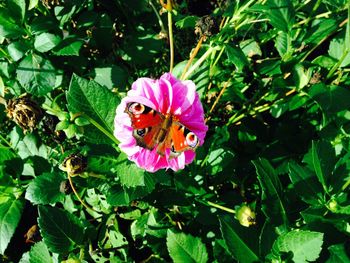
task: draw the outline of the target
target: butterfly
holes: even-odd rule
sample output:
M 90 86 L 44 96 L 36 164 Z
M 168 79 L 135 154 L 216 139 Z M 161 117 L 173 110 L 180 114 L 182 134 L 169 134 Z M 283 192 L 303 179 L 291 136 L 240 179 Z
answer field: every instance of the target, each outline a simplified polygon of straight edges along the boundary
M 125 111 L 130 117 L 133 130 L 133 136 L 136 140 L 138 146 L 151 150 L 157 147 L 157 153 L 162 156 L 164 156 L 167 149 L 170 149 L 170 159 L 178 156 L 183 152 L 187 150 L 192 150 L 194 151 L 199 144 L 199 139 L 195 134 L 178 121 L 174 115 L 168 114 L 165 115 L 147 106 L 137 102 L 131 102 L 127 104 Z

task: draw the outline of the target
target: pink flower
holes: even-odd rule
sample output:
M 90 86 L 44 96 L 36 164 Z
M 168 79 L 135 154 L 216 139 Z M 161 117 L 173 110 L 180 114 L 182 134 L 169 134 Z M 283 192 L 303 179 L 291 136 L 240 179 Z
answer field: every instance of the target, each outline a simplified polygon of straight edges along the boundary
M 120 141 L 119 148 L 127 154 L 129 159 L 134 162 L 140 167 L 150 172 L 154 172 L 160 169 L 166 168 L 170 168 L 175 171 L 183 168 L 194 160 L 196 146 L 203 144 L 206 133 L 208 129 L 204 122 L 204 112 L 195 85 L 192 81 L 181 81 L 177 79 L 170 73 L 165 73 L 157 80 L 146 78 L 139 78 L 133 83 L 132 88 L 122 100 L 116 111 L 114 136 Z

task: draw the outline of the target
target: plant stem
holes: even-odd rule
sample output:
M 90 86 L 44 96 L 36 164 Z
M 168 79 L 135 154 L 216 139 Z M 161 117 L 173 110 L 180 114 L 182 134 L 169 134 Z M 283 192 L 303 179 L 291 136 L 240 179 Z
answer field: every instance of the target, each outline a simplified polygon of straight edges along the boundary
M 82 114 L 82 116 L 86 119 L 98 129 L 114 142 L 114 143 L 119 144 L 119 141 L 115 138 L 113 134 L 112 134 L 103 127 L 97 122 L 91 118 L 87 115 L 86 114 Z
M 170 67 L 169 72 L 171 73 L 173 69 L 174 59 L 174 44 L 173 37 L 172 20 L 172 12 L 168 10 L 168 27 L 169 35 L 170 53 Z
M 199 40 L 194 50 L 190 56 L 190 58 L 187 63 L 180 78 L 182 80 L 184 80 L 184 77 L 193 60 L 197 54 L 201 46 L 204 39 L 203 35 Z
M 157 16 L 158 22 L 161 28 L 161 32 L 165 32 L 166 34 L 166 30 L 162 20 L 153 3 L 152 0 L 147 1 L 149 2 L 149 4 L 153 10 L 156 16 Z
M 197 61 L 186 73 L 183 78 L 184 79 L 186 79 L 200 66 L 215 49 L 213 47 L 209 47 L 209 48 Z
M 92 211 L 97 212 L 97 211 L 92 208 L 85 203 L 81 198 L 77 192 L 72 181 L 70 174 L 68 172 L 68 179 L 71 187 L 75 195 L 82 205 L 87 209 Z
M 215 203 L 208 201 L 207 200 L 207 204 L 211 206 L 222 210 L 230 213 L 235 214 L 235 210 L 233 209 L 228 208 L 224 206 L 219 205 Z

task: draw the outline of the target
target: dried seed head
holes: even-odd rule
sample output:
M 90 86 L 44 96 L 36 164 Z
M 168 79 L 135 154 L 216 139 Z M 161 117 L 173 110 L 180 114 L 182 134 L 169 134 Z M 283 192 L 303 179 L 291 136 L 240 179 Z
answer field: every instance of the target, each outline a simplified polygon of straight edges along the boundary
M 37 103 L 31 99 L 31 96 L 27 94 L 24 94 L 19 97 L 14 99 L 10 99 L 7 103 L 6 112 L 7 110 L 7 116 L 11 119 L 18 125 L 22 128 L 25 133 L 28 131 L 32 132 L 36 127 L 42 118 L 43 114 L 41 109 Z
M 63 162 L 63 167 L 69 175 L 73 176 L 76 175 L 83 173 L 86 169 L 87 165 L 87 158 L 81 154 L 79 153 L 75 154 L 73 154 L 67 157 Z
M 236 209 L 236 217 L 241 225 L 248 227 L 252 225 L 256 224 L 256 220 L 255 222 L 256 216 L 254 211 L 252 211 L 250 207 L 246 205 L 244 205 Z
M 199 35 L 199 36 L 204 38 L 205 41 L 208 37 L 209 37 L 217 33 L 218 31 L 218 25 L 216 21 L 212 16 L 208 15 L 201 17 L 196 23 L 195 30 L 195 34 Z

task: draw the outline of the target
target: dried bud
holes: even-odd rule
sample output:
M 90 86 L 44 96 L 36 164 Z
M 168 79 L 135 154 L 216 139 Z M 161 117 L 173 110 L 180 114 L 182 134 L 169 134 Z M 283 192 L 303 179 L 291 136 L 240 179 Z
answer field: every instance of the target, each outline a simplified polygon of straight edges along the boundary
M 248 227 L 255 224 L 256 223 L 255 220 L 256 217 L 255 212 L 253 212 L 249 206 L 245 205 L 244 205 L 236 209 L 236 217 L 241 225 Z
M 53 8 L 51 7 L 59 6 L 60 4 L 60 0 L 41 0 L 42 4 L 48 8 L 49 9 Z
M 31 227 L 30 227 L 24 236 L 26 244 L 27 243 L 34 243 L 40 240 L 41 240 L 41 238 L 39 230 L 38 225 L 37 226 L 36 224 Z
M 79 153 L 77 154 L 73 154 L 67 157 L 63 162 L 63 167 L 68 174 L 71 175 L 71 176 L 80 174 L 84 172 L 87 166 L 87 158 L 81 154 Z
M 65 180 L 61 182 L 60 185 L 60 192 L 65 194 L 67 195 L 71 193 L 72 193 L 72 189 L 70 184 L 68 180 Z
M 15 123 L 21 127 L 25 133 L 28 131 L 32 132 L 37 125 L 40 121 L 43 115 L 42 111 L 36 102 L 32 100 L 30 95 L 24 94 L 18 98 L 10 99 L 7 103 L 7 116 L 12 119 Z
M 218 26 L 216 21 L 212 16 L 208 15 L 201 17 L 196 23 L 195 30 L 195 34 L 197 34 L 205 40 L 209 37 L 217 33 L 218 31 Z

